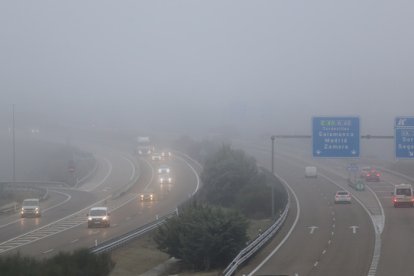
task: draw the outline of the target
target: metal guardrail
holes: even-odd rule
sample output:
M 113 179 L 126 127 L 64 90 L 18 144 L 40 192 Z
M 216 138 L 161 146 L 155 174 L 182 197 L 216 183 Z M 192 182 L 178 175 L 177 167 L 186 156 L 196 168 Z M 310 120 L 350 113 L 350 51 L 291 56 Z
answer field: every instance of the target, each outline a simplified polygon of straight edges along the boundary
M 94 254 L 98 254 L 111 251 L 115 249 L 123 246 L 135 239 L 155 229 L 165 223 L 168 218 L 174 217 L 177 213 L 177 211 L 173 211 L 161 217 L 156 220 L 138 228 L 118 237 L 114 238 L 103 243 L 97 246 L 90 248 L 90 252 Z
M 227 276 L 231 276 L 239 267 L 241 265 L 266 244 L 279 230 L 284 223 L 287 217 L 289 211 L 290 205 L 290 196 L 288 196 L 288 201 L 283 212 L 273 225 L 268 228 L 264 233 L 259 236 L 252 242 L 248 246 L 241 250 L 237 256 L 233 260 L 226 268 L 223 272 L 223 275 Z
M 17 202 L 14 202 L 10 203 L 0 207 L 0 214 L 15 212 L 18 210 L 18 204 Z

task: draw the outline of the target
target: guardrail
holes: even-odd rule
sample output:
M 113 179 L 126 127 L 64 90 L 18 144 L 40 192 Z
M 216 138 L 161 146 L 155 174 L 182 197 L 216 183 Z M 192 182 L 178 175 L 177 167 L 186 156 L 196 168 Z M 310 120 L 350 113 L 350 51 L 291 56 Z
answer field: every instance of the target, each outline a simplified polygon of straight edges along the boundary
M 178 211 L 173 211 L 161 217 L 156 220 L 138 228 L 121 236 L 115 238 L 107 241 L 97 246 L 90 248 L 90 252 L 94 254 L 98 254 L 111 251 L 117 248 L 121 247 L 125 245 L 131 241 L 155 229 L 165 223 L 166 220 L 176 215 Z
M 254 254 L 259 250 L 279 231 L 281 227 L 284 223 L 288 214 L 290 205 L 290 196 L 288 196 L 288 201 L 281 215 L 272 226 L 271 226 L 246 247 L 239 252 L 239 253 L 233 260 L 226 268 L 223 272 L 223 275 L 227 276 L 231 276 L 240 266 Z
M 0 207 L 0 214 L 15 212 L 18 210 L 18 204 L 17 202 L 14 202 L 10 203 Z

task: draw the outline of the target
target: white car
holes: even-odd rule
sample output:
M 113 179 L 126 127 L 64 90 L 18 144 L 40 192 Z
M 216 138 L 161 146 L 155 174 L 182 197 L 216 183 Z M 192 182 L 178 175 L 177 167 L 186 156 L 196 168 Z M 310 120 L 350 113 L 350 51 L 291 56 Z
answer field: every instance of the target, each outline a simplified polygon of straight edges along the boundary
M 20 214 L 21 218 L 28 217 L 39 217 L 41 216 L 41 212 L 40 208 L 39 199 L 35 198 L 30 198 L 28 199 L 24 199 L 22 203 L 22 206 Z
M 351 196 L 350 192 L 346 191 L 337 191 L 335 195 L 335 200 L 334 198 L 335 203 L 351 203 Z
M 172 152 L 167 150 L 165 150 L 161 152 L 161 155 L 163 159 L 171 159 L 172 157 Z
M 169 174 L 160 174 L 159 177 L 159 183 L 162 184 L 167 184 L 165 183 L 171 184 L 173 181 L 172 176 Z
M 158 174 L 169 174 L 171 171 L 169 167 L 165 165 L 161 165 L 163 166 L 160 166 L 158 170 Z
M 110 227 L 110 215 L 107 207 L 92 207 L 87 215 L 88 219 L 88 228 L 95 226 L 102 227 Z
M 153 153 L 151 157 L 152 161 L 161 161 L 162 159 L 162 158 L 161 154 L 157 153 Z
M 141 193 L 139 196 L 140 201 L 154 201 L 155 199 L 155 194 L 153 192 L 149 191 L 144 191 L 146 192 Z

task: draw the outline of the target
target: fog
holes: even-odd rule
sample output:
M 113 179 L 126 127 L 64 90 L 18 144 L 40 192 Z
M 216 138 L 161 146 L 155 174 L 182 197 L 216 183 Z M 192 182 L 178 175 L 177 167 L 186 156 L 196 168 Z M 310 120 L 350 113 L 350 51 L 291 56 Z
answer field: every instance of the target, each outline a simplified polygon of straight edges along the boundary
M 310 134 L 312 116 L 355 115 L 361 117 L 361 133 L 393 134 L 393 117 L 401 115 L 413 115 L 414 85 L 414 72 L 413 1 L 360 1 L 171 1 L 40 1 L 0 1 L 0 116 L 3 127 L 9 125 L 11 117 L 11 104 L 16 106 L 16 122 L 20 125 L 34 125 L 49 124 L 73 126 L 136 129 L 187 133 L 205 131 L 224 126 L 231 126 L 242 132 L 290 134 L 296 133 Z

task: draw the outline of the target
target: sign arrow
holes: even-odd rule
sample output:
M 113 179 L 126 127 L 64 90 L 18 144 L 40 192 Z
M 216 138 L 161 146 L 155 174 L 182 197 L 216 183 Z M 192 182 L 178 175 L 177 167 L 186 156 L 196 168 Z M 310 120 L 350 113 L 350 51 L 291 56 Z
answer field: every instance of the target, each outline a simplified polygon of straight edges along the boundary
M 356 233 L 357 230 L 356 229 L 360 227 L 357 226 L 352 226 L 348 227 L 351 228 L 353 232 L 353 234 L 357 234 Z
M 311 226 L 307 228 L 311 229 L 310 230 L 310 234 L 313 234 L 315 230 L 316 229 L 319 227 L 315 226 Z

